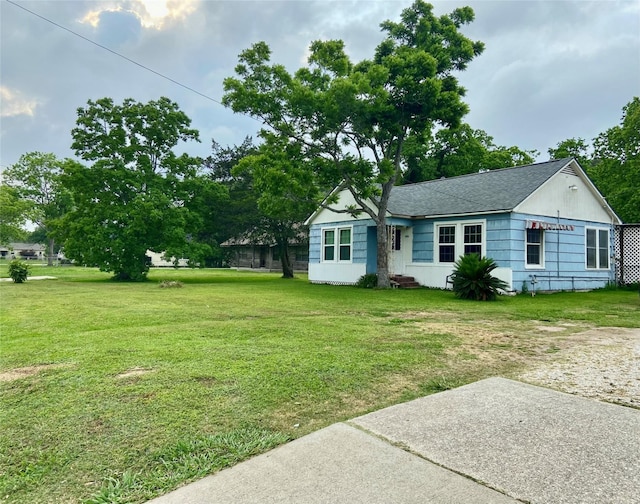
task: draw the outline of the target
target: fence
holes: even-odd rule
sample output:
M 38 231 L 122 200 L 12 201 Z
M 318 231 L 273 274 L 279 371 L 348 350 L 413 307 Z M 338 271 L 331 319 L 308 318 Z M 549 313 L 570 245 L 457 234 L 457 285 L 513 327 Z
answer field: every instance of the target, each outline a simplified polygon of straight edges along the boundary
M 640 282 L 640 224 L 623 224 L 615 227 L 614 254 L 616 262 L 616 281 L 620 284 L 630 284 Z

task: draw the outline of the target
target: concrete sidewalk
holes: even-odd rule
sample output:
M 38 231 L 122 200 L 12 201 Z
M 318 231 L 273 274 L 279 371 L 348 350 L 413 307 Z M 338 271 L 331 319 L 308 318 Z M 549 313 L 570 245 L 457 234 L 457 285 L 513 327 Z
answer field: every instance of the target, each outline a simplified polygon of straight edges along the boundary
M 388 408 L 326 428 L 151 501 L 155 504 L 266 503 L 462 503 L 631 503 L 637 503 L 640 492 L 640 411 L 581 398 L 500 378 L 493 378 Z

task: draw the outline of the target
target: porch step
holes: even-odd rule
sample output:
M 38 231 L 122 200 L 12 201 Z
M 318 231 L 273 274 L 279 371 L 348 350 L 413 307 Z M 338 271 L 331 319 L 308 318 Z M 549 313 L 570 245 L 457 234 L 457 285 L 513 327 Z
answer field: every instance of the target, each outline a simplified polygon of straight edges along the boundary
M 400 275 L 396 275 L 391 277 L 390 278 L 392 286 L 404 289 L 419 288 L 420 284 L 416 281 L 414 277 Z

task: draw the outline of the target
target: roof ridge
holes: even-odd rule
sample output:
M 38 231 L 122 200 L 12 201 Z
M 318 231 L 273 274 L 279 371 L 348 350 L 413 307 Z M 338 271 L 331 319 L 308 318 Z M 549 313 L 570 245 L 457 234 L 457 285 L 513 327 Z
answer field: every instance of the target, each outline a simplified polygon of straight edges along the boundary
M 483 175 L 489 173 L 496 173 L 511 170 L 544 165 L 552 163 L 557 163 L 563 161 L 567 163 L 574 158 L 572 157 L 566 157 L 568 158 L 563 158 L 528 164 L 502 168 L 490 169 L 483 171 L 459 175 L 451 177 L 443 177 L 436 179 L 401 185 L 394 188 L 395 189 L 402 187 L 414 187 L 418 185 L 422 185 L 432 183 L 436 183 L 443 180 L 453 180 L 468 177 Z

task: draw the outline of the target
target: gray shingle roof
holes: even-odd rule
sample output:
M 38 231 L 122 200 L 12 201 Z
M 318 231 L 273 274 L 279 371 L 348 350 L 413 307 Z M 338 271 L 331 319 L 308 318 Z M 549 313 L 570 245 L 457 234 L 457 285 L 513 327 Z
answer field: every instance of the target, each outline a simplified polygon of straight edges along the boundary
M 450 178 L 394 187 L 391 193 L 388 208 L 391 215 L 410 216 L 428 216 L 451 215 L 495 212 L 512 210 L 555 174 L 570 162 L 572 158 L 565 158 L 546 162 L 496 170 Z

